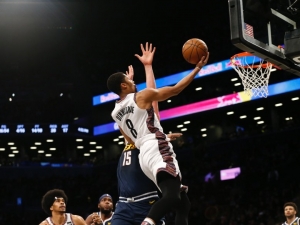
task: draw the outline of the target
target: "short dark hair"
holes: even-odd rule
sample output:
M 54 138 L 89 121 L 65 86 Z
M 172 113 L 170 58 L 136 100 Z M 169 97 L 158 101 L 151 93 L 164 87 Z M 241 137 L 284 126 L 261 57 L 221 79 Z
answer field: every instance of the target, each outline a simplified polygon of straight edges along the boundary
M 297 205 L 295 203 L 291 202 L 286 202 L 288 203 L 285 203 L 283 208 L 285 209 L 286 206 L 292 206 L 296 212 L 298 212 Z
M 107 81 L 107 86 L 109 90 L 119 95 L 121 92 L 121 87 L 120 85 L 123 81 L 124 83 L 125 78 L 125 74 L 121 72 L 116 72 L 118 73 L 115 73 L 111 75 L 110 76 Z
M 51 211 L 50 208 L 53 204 L 55 200 L 55 197 L 60 197 L 64 199 L 66 205 L 68 200 L 68 199 L 64 191 L 59 189 L 55 189 L 48 191 L 43 197 L 41 202 L 43 210 L 49 215 L 51 215 Z

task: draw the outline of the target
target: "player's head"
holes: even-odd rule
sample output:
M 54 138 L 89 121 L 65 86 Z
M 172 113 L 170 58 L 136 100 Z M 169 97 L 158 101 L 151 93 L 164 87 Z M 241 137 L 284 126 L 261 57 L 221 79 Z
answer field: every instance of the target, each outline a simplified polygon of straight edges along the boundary
M 65 212 L 66 210 L 66 206 L 68 198 L 67 197 L 64 191 L 59 189 L 54 189 L 49 191 L 43 196 L 42 201 L 43 202 L 41 202 L 43 210 L 49 215 L 53 215 L 52 214 L 53 211 L 61 212 Z
M 101 213 L 106 214 L 110 214 L 112 212 L 113 208 L 113 201 L 111 195 L 107 194 L 103 194 L 99 199 L 98 208 L 100 209 Z
M 297 205 L 295 203 L 291 202 L 287 202 L 286 204 L 285 202 L 283 209 L 284 207 L 284 213 L 286 217 L 293 217 L 297 214 L 298 208 L 297 210 Z
M 133 80 L 130 80 L 125 74 L 121 72 L 118 72 L 113 74 L 108 78 L 107 82 L 107 86 L 109 90 L 117 94 L 117 95 L 121 95 L 123 93 L 125 94 L 137 92 L 137 90 Z

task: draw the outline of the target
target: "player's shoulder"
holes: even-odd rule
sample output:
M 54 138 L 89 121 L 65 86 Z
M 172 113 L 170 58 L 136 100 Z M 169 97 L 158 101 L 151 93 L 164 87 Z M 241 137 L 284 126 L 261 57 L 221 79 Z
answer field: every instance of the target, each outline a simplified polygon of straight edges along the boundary
M 38 225 L 49 225 L 47 221 L 45 220 L 43 221 Z
M 71 217 L 75 224 L 81 225 L 85 225 L 87 223 L 85 221 L 81 216 L 77 215 L 71 214 Z

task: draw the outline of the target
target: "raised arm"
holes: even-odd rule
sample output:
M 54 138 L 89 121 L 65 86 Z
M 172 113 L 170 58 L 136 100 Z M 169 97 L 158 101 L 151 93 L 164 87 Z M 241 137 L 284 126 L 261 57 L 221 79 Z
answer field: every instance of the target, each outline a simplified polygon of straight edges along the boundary
M 145 69 L 146 79 L 146 87 L 148 88 L 152 88 L 156 89 L 156 84 L 153 70 L 152 65 L 154 54 L 156 50 L 156 48 L 152 46 L 152 43 L 148 44 L 150 43 L 146 42 L 145 47 L 141 43 L 140 45 L 142 52 L 142 56 L 135 54 L 135 55 L 143 64 Z M 152 105 L 157 116 L 160 121 L 160 119 L 159 110 L 157 101 L 153 101 L 152 104 Z
M 169 86 L 157 89 L 151 88 L 147 88 L 137 94 L 137 99 L 139 107 L 144 108 L 145 108 L 149 107 L 149 103 L 153 101 L 163 101 L 173 96 L 177 95 L 189 85 L 194 79 L 194 78 L 201 69 L 207 63 L 209 56 L 209 52 L 207 56 L 208 57 L 202 57 L 202 59 L 197 63 L 195 68 L 185 77 L 179 81 L 176 85 L 172 86 Z

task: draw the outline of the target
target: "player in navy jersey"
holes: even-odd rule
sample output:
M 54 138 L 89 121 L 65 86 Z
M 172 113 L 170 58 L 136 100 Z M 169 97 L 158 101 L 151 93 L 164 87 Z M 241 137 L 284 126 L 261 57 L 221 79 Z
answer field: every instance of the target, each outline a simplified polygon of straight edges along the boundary
M 66 206 L 68 198 L 67 197 L 64 191 L 59 189 L 54 189 L 49 191 L 43 196 L 42 201 L 42 207 L 45 212 L 50 216 L 44 220 L 44 221 L 39 224 L 42 225 L 86 225 L 85 221 L 84 220 L 81 216 L 75 215 L 69 214 L 71 213 L 66 213 Z
M 151 207 L 158 199 L 157 188 L 155 184 L 150 180 L 145 175 L 141 170 L 138 160 L 139 150 L 135 148 L 134 144 L 132 142 L 131 144 L 127 144 L 120 158 L 117 172 L 118 178 L 120 198 L 115 211 L 112 222 L 113 225 L 122 225 L 120 224 L 129 225 L 133 224 L 136 225 L 141 224 L 148 213 Z M 156 88 L 152 66 L 152 62 L 155 48 L 152 49 L 152 45 L 148 46 L 146 42 L 146 51 L 141 44 L 143 55 L 141 56 L 136 55 L 145 66 L 147 87 Z M 188 201 L 179 208 L 186 218 L 189 210 L 189 202 L 186 196 L 183 198 Z M 152 106 L 157 118 L 159 118 L 157 102 L 153 101 Z M 132 80 L 133 71 L 132 67 L 129 67 L 129 74 L 127 71 L 127 77 Z M 180 134 L 170 134 L 170 139 L 173 140 L 182 135 Z M 156 224 L 163 224 L 162 219 L 156 220 Z M 126 111 L 130 112 L 130 108 Z M 121 118 L 124 115 L 120 114 Z
M 114 213 L 113 212 L 113 200 L 110 194 L 102 194 L 104 195 L 100 196 L 98 204 L 99 212 L 95 212 L 91 214 L 87 217 L 85 221 L 86 221 L 87 225 L 110 225 L 111 223 L 112 217 Z

